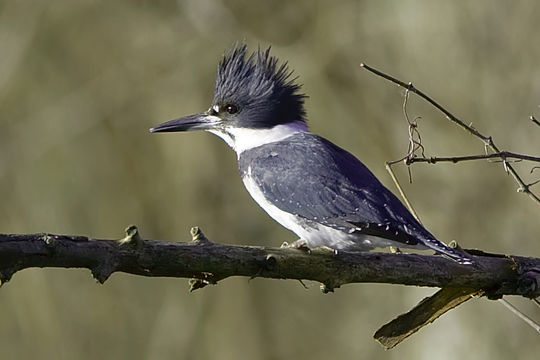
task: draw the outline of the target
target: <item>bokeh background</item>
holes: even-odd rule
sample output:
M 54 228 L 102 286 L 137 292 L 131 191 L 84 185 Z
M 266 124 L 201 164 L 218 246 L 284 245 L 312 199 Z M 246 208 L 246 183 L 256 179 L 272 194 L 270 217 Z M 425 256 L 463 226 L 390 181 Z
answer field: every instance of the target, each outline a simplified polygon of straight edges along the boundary
M 273 45 L 273 53 L 290 63 L 309 97 L 306 103 L 311 129 L 359 156 L 387 186 L 394 189 L 383 163 L 403 156 L 407 145 L 407 128 L 402 112 L 403 90 L 359 68 L 362 61 L 414 84 L 445 105 L 458 116 L 493 138 L 502 149 L 539 155 L 540 129 L 528 120 L 530 114 L 540 115 L 539 2 L 476 1 L 472 2 L 396 1 L 165 1 L 0 1 L 0 231 L 4 233 L 52 232 L 120 239 L 127 224 L 137 224 L 144 238 L 188 242 L 190 226 L 199 225 L 214 242 L 276 246 L 296 237 L 272 221 L 250 198 L 238 177 L 234 155 L 221 140 L 207 133 L 151 135 L 147 129 L 160 122 L 209 108 L 217 60 L 235 40 L 244 40 L 252 47 Z M 540 348 L 537 334 L 496 302 L 478 298 L 460 306 L 387 353 L 371 337 L 376 329 L 436 290 L 377 284 L 348 285 L 324 296 L 314 282 L 306 289 L 296 281 L 232 278 L 190 294 L 186 279 L 153 279 L 115 273 L 103 286 L 98 285 L 87 270 L 34 269 L 21 272 L 0 289 L 0 355 L 1 359 L 343 359 L 478 359 L 537 358 Z M 408 185 L 406 169 L 397 171 L 424 223 L 442 240 L 494 252 L 540 257 L 540 207 L 516 191 L 516 185 L 498 163 L 479 162 L 458 164 L 416 165 L 412 170 L 414 183 Z M 459 155 L 483 153 L 483 144 L 449 122 L 423 102 L 413 97 L 409 103 L 409 116 L 418 118 L 427 155 Z M 538 320 L 538 308 L 522 298 L 509 299 Z M 515 164 L 529 182 L 540 177 L 540 169 L 529 175 L 532 164 Z

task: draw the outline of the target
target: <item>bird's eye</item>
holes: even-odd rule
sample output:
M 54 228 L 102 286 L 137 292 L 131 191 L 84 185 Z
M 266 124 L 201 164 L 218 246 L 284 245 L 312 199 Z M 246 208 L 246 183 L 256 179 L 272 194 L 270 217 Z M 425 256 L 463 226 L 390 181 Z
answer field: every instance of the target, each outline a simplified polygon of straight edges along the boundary
M 238 107 L 232 104 L 229 104 L 225 106 L 225 110 L 230 114 L 234 114 L 238 112 Z

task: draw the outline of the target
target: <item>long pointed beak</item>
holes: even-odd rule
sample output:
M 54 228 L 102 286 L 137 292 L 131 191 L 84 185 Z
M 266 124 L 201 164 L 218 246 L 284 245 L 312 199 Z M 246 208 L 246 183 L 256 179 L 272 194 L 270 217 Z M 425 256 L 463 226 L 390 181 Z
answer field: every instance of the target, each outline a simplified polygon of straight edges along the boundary
M 168 121 L 155 126 L 150 129 L 150 132 L 154 133 L 157 132 L 175 132 L 195 130 L 207 130 L 215 128 L 221 122 L 220 118 L 216 116 L 210 115 L 206 112 L 202 113 L 196 114 Z

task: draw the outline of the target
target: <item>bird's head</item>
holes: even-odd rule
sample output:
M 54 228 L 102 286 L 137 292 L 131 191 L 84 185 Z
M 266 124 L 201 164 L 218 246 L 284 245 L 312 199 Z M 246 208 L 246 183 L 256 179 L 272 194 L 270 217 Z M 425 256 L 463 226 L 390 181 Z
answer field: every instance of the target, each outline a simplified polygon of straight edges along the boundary
M 171 132 L 195 130 L 205 130 L 213 132 L 222 137 L 229 143 L 234 140 L 234 132 L 238 129 L 271 129 L 278 125 L 297 124 L 305 125 L 304 94 L 300 93 L 300 85 L 295 82 L 296 78 L 291 78 L 292 72 L 288 68 L 286 63 L 278 64 L 278 59 L 270 55 L 270 48 L 263 50 L 259 49 L 248 56 L 246 54 L 247 49 L 245 44 L 235 44 L 224 56 L 218 66 L 215 84 L 213 101 L 209 109 L 205 112 L 176 119 L 160 124 L 150 129 L 151 132 Z

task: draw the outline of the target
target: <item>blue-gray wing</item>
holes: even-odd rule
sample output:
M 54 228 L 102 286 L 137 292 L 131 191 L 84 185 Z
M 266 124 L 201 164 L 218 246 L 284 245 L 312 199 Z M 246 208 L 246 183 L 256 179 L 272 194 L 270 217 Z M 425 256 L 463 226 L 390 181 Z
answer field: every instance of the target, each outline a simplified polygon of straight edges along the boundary
M 268 200 L 282 210 L 336 229 L 351 233 L 362 233 L 380 237 L 410 245 L 414 245 L 427 238 L 435 238 L 423 228 L 396 197 L 380 183 L 370 170 L 351 154 L 319 136 L 309 133 L 299 133 L 279 142 L 261 146 L 242 153 L 239 160 L 240 171 L 244 176 L 249 169 L 250 175 Z

